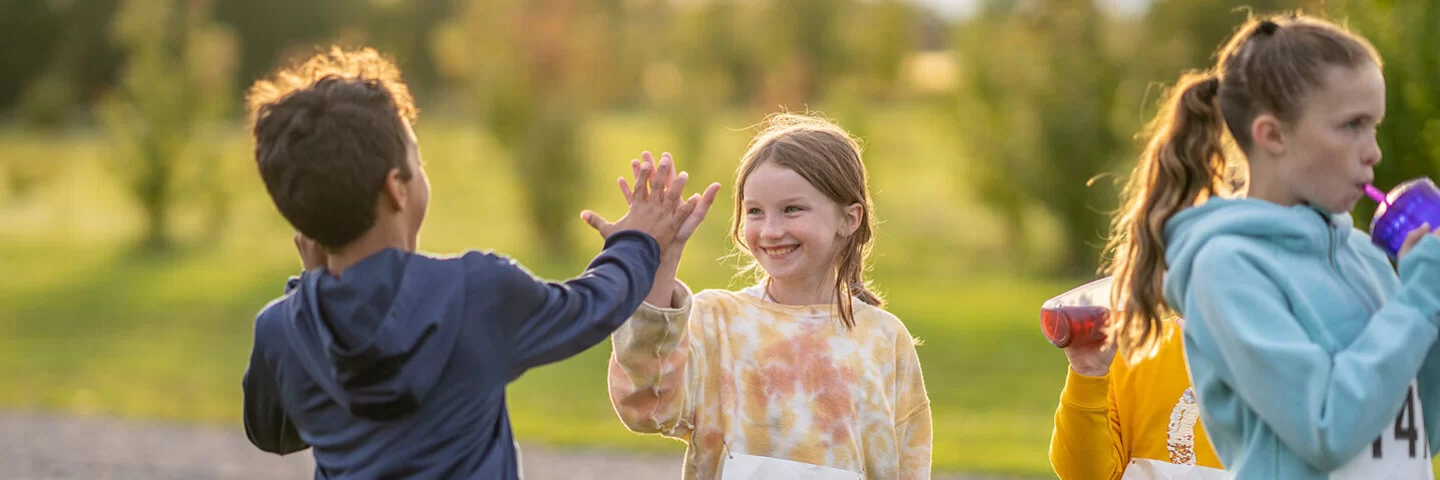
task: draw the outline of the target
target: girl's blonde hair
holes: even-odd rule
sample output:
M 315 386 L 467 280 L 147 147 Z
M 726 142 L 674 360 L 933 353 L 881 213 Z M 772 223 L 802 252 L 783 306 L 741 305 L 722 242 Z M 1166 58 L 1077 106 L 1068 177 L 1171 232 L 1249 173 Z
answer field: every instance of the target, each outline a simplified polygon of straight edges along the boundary
M 751 256 L 751 261 L 740 271 L 765 278 L 742 234 L 744 218 L 744 185 L 748 178 L 759 166 L 769 163 L 794 171 L 832 201 L 842 206 L 858 204 L 862 207 L 859 225 L 853 233 L 843 238 L 835 257 L 836 280 L 833 290 L 842 323 L 849 328 L 854 326 L 852 296 L 872 306 L 883 306 L 883 299 L 872 290 L 863 275 L 873 245 L 874 212 L 868 189 L 866 169 L 861 159 L 861 146 L 845 130 L 831 122 L 813 116 L 783 113 L 769 116 L 762 131 L 752 140 L 739 166 L 734 187 L 734 213 L 732 217 L 731 238 L 738 249 Z

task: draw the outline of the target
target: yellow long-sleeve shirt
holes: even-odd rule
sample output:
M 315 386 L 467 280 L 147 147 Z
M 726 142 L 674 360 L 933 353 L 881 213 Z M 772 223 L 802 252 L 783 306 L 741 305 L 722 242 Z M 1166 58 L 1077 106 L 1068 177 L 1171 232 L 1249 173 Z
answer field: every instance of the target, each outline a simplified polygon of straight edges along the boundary
M 765 301 L 758 287 L 741 291 L 707 290 L 693 296 L 683 284 L 676 291 L 673 308 L 657 308 L 647 303 L 612 336 L 614 348 L 608 378 L 611 400 L 622 422 L 632 431 L 661 434 L 688 442 L 683 472 L 684 479 L 719 479 L 724 469 L 780 468 L 758 478 L 808 478 L 929 479 L 932 437 L 930 408 L 913 339 L 899 319 L 879 308 L 854 301 L 855 328 L 847 329 L 832 315 L 829 306 L 788 306 Z
M 1106 376 L 1088 377 L 1070 371 L 1057 409 L 1050 447 L 1049 458 L 1056 473 L 1062 480 L 1123 479 L 1200 479 L 1227 478 L 1199 420 L 1199 410 L 1184 361 L 1181 329 L 1172 322 L 1164 322 L 1160 345 L 1155 356 L 1130 365 L 1118 357 Z

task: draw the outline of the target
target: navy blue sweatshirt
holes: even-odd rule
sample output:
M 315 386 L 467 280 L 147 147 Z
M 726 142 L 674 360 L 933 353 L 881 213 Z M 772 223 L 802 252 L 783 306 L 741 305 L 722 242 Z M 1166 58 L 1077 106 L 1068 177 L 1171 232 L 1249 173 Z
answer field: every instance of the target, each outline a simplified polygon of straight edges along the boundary
M 243 379 L 245 428 L 250 441 L 261 450 L 282 455 L 313 448 L 317 479 L 379 479 L 398 478 L 517 479 L 519 467 L 505 400 L 505 387 L 528 369 L 568 358 L 604 340 L 637 309 L 652 286 L 659 261 L 659 246 L 651 236 L 635 231 L 614 233 L 584 274 L 563 283 L 543 282 L 509 259 L 492 253 L 469 252 L 461 256 L 440 258 L 388 249 L 367 257 L 334 278 L 321 267 L 290 281 L 286 295 L 266 306 L 257 317 L 251 360 Z

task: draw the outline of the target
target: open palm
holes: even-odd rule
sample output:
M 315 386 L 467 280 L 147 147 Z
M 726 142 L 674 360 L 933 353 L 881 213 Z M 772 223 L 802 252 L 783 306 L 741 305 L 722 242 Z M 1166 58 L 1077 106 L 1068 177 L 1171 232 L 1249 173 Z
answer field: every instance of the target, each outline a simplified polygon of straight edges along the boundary
M 702 194 L 693 194 L 686 203 L 694 202 L 694 208 L 685 218 L 676 233 L 673 245 L 682 246 L 691 238 L 703 221 L 720 189 L 720 183 L 711 183 Z M 631 165 L 633 174 L 637 179 L 641 178 L 642 166 L 648 163 L 652 165 L 656 164 L 650 152 L 644 152 L 641 159 L 632 159 Z M 666 184 L 675 180 L 677 168 L 670 168 L 658 173 L 651 181 L 662 184 Z M 633 196 L 628 184 L 622 179 L 620 183 L 620 190 L 627 200 Z M 673 157 L 667 152 L 662 154 L 661 163 L 673 163 Z M 657 171 L 652 167 L 649 171 Z M 682 172 L 677 175 L 686 175 Z

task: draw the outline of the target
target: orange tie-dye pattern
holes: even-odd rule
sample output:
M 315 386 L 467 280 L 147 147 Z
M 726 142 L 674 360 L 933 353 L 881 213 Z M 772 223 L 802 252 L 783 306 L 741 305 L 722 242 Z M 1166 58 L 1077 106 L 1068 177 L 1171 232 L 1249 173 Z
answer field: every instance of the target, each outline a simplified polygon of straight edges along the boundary
M 684 479 L 719 479 L 725 452 L 789 460 L 863 473 L 869 479 L 929 479 L 932 437 L 929 404 L 912 336 L 899 319 L 881 309 L 855 302 L 856 327 L 848 330 L 833 318 L 829 306 L 796 307 L 764 302 L 754 288 L 740 292 L 708 290 L 693 296 L 683 284 L 673 301 L 677 308 L 662 309 L 646 304 L 612 337 L 614 348 L 609 371 L 610 397 L 620 419 L 631 431 L 658 433 L 688 442 Z

